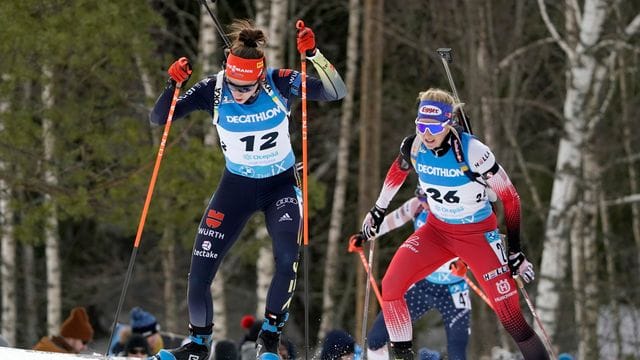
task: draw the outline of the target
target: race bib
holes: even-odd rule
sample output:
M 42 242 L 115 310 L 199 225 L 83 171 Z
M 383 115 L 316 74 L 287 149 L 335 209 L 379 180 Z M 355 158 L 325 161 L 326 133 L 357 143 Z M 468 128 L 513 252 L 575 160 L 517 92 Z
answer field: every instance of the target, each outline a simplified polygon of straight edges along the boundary
M 469 288 L 466 282 L 460 282 L 455 284 L 449 285 L 449 291 L 453 301 L 455 308 L 460 309 L 471 309 L 471 300 L 469 294 Z

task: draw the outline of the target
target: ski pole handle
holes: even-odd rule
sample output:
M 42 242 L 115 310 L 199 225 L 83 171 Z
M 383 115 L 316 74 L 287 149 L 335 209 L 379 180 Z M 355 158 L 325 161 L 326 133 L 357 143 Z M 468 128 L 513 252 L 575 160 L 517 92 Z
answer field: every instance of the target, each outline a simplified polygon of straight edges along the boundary
M 304 29 L 305 25 L 303 21 L 304 20 L 297 20 L 296 25 L 295 25 L 297 30 L 299 31 L 303 29 Z M 305 64 L 306 58 L 306 54 L 304 51 L 300 53 L 301 60 L 303 64 Z M 304 68 L 304 65 L 303 66 Z

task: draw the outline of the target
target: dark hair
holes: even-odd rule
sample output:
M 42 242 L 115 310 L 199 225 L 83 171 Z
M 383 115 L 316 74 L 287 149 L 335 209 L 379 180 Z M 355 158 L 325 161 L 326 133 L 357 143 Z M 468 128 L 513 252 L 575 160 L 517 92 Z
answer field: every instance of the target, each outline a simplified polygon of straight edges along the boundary
M 125 355 L 132 351 L 133 349 L 138 348 L 143 348 L 147 355 L 152 355 L 147 341 L 145 337 L 140 334 L 136 333 L 132 333 L 126 343 L 124 347 L 124 351 Z
M 256 27 L 250 20 L 240 19 L 236 19 L 229 27 L 231 31 L 229 35 L 231 40 L 231 53 L 242 58 L 249 59 L 259 59 L 264 57 L 264 51 L 263 49 L 266 45 L 267 40 L 264 32 Z

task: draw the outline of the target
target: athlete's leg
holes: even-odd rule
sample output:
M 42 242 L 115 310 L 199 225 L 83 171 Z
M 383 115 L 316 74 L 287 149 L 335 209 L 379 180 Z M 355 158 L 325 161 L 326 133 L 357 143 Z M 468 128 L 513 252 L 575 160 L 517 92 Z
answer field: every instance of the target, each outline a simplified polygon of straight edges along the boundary
M 255 180 L 243 178 L 225 171 L 218 187 L 204 213 L 198 228 L 192 253 L 191 264 L 188 283 L 188 300 L 189 316 L 191 327 L 202 333 L 211 333 L 210 329 L 213 323 L 213 308 L 210 287 L 216 272 L 225 254 L 235 241 L 247 220 L 254 210 L 255 202 L 255 194 L 251 190 L 250 183 Z
M 436 307 L 442 316 L 445 328 L 445 332 L 447 337 L 447 343 L 448 359 L 455 360 L 465 360 L 467 347 L 470 333 L 470 315 L 471 307 L 469 295 L 469 289 L 466 282 L 462 281 L 457 283 L 446 285 L 434 284 L 433 286 L 438 288 L 438 299 Z
M 413 358 L 411 350 L 412 332 L 411 318 L 403 295 L 410 285 L 420 280 L 435 270 L 443 263 L 453 257 L 453 253 L 443 246 L 442 239 L 435 228 L 427 223 L 421 227 L 404 242 L 396 252 L 382 281 L 382 296 L 383 300 L 382 309 L 386 325 L 390 338 L 392 351 L 396 357 L 409 359 Z
M 296 279 L 299 257 L 299 251 L 301 208 L 301 200 L 300 191 L 295 185 L 295 180 L 293 176 L 288 179 L 281 179 L 284 175 L 277 178 L 277 182 L 268 192 L 266 204 L 263 208 L 267 229 L 272 239 L 273 252 L 275 263 L 275 271 L 266 300 L 265 319 L 258 339 L 259 353 L 269 353 L 276 354 L 280 334 L 288 317 L 288 311 L 296 284 Z
M 412 323 L 418 320 L 432 308 L 434 307 L 435 299 L 429 288 L 429 284 L 426 279 L 422 279 L 409 288 L 404 297 L 408 307 Z M 377 350 L 383 347 L 389 341 L 389 337 L 381 311 L 377 316 L 372 327 L 369 331 L 367 336 L 368 348 L 372 350 Z
M 512 336 L 523 355 L 525 359 L 548 359 L 548 354 L 540 339 L 523 317 L 520 306 L 517 287 L 511 276 L 507 263 L 506 254 L 495 225 L 495 220 L 487 219 L 483 223 L 464 225 L 466 230 L 457 227 L 455 233 L 450 233 L 459 241 L 455 241 L 455 251 L 469 266 L 474 273 L 485 293 L 491 301 L 499 319 L 508 333 Z M 472 233 L 477 230 L 476 234 Z

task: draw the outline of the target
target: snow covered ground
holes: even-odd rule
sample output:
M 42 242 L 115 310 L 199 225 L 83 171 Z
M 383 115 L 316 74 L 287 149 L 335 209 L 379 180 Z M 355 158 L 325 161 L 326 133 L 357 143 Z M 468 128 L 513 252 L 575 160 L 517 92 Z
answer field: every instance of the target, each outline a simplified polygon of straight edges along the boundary
M 29 350 L 4 347 L 0 347 L 0 359 L 7 360 L 60 360 L 83 359 L 106 359 L 102 354 L 96 354 L 95 356 L 89 355 L 84 355 L 66 354 Z M 118 359 L 123 360 L 129 358 L 121 357 L 111 357 L 107 359 L 115 360 Z

